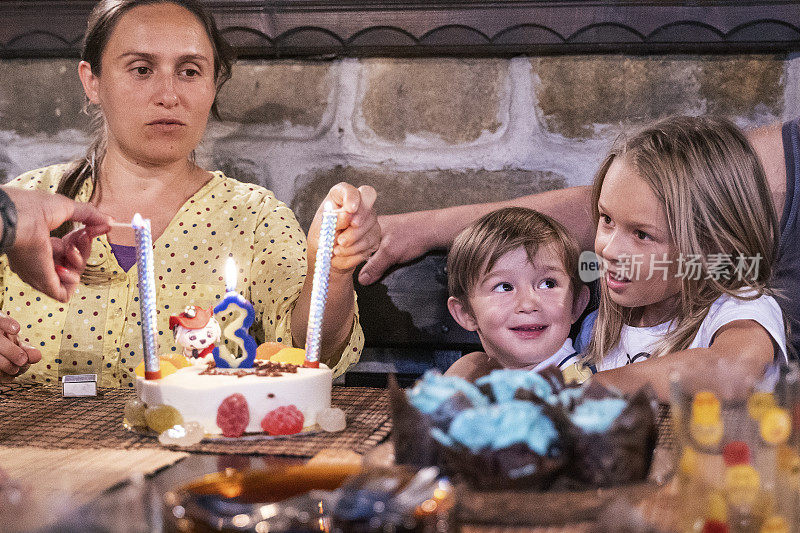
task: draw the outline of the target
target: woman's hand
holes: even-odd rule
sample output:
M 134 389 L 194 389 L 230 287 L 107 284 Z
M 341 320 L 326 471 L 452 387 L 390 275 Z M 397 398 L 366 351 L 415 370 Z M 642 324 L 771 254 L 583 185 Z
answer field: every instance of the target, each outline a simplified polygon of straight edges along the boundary
M 330 201 L 338 211 L 336 231 L 322 332 L 323 344 L 320 351 L 321 361 L 333 366 L 339 359 L 351 333 L 355 308 L 355 302 L 352 271 L 379 247 L 381 232 L 373 207 L 376 197 L 376 191 L 371 186 L 354 187 L 346 183 L 339 183 L 332 188 L 317 213 L 309 231 L 308 246 L 308 270 L 305 282 L 292 313 L 292 338 L 295 346 L 305 346 L 316 255 L 324 203 Z
M 10 268 L 19 275 L 22 280 L 44 293 L 65 303 L 75 290 L 91 249 L 91 242 L 94 237 L 107 232 L 110 228 L 111 217 L 103 214 L 90 204 L 75 202 L 63 196 L 9 187 L 3 187 L 17 208 L 18 218 L 16 240 L 7 254 Z M 50 238 L 50 232 L 66 221 L 81 222 L 85 227 L 69 234 L 62 239 Z
M 41 353 L 31 346 L 20 341 L 17 335 L 20 329 L 18 322 L 1 311 L 0 312 L 0 382 L 7 382 L 24 373 L 28 369 L 30 365 L 41 360 Z
M 373 207 L 377 194 L 371 186 L 362 186 L 358 188 L 346 183 L 339 183 L 330 190 L 325 200 L 318 210 L 309 232 L 309 261 L 315 258 L 318 246 L 319 232 L 324 204 L 329 200 L 339 212 L 336 225 L 337 234 L 334 243 L 331 267 L 332 273 L 351 274 L 359 264 L 367 260 L 378 248 L 381 238 L 381 230 Z

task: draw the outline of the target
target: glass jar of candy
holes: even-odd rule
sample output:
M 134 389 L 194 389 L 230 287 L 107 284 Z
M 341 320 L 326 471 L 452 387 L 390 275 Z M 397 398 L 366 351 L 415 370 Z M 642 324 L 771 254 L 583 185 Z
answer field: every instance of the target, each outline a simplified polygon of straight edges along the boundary
M 690 375 L 673 375 L 671 401 L 676 453 L 676 481 L 679 493 L 681 530 L 689 532 L 774 533 L 797 531 L 800 525 L 800 435 L 797 425 L 800 412 L 800 370 L 797 365 L 769 367 L 762 381 L 732 384 L 721 368 L 719 375 L 694 372 Z

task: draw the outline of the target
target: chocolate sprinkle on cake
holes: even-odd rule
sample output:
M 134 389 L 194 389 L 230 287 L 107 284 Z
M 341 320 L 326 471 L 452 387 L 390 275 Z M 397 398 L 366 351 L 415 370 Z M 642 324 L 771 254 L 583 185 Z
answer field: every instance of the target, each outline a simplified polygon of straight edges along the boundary
M 215 362 L 212 361 L 207 364 L 207 368 L 200 373 L 200 375 L 233 375 L 239 377 L 251 375 L 266 377 L 277 377 L 287 373 L 297 373 L 298 365 L 289 363 L 277 362 L 266 360 L 255 360 L 253 368 L 245 369 L 223 369 L 217 368 Z

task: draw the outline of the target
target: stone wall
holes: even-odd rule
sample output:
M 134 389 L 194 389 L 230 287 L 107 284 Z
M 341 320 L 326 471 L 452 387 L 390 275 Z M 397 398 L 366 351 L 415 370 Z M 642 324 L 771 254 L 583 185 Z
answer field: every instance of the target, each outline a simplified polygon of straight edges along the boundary
M 618 132 L 669 114 L 719 113 L 731 117 L 743 128 L 767 123 L 800 113 L 800 103 L 795 96 L 800 76 L 796 60 L 778 56 L 628 56 L 617 55 L 498 59 L 348 59 L 332 61 L 240 61 L 220 97 L 222 121 L 212 121 L 197 157 L 207 168 L 220 168 L 239 179 L 265 185 L 293 207 L 305 227 L 328 187 L 339 180 L 373 184 L 380 191 L 379 210 L 386 213 L 505 198 L 544 189 L 589 183 L 599 159 Z M 88 121 L 81 112 L 83 98 L 74 60 L 7 60 L 0 62 L 0 176 L 4 181 L 28 169 L 77 157 L 83 152 Z
M 387 213 L 501 199 L 542 190 L 589 183 L 597 165 L 612 140 L 621 131 L 670 114 L 722 113 L 744 127 L 756 126 L 800 114 L 798 62 L 791 57 L 765 55 L 671 56 L 596 55 L 499 59 L 430 58 L 426 59 L 345 59 L 330 61 L 240 61 L 220 97 L 222 120 L 211 122 L 197 159 L 206 168 L 217 168 L 236 178 L 264 185 L 293 208 L 305 229 L 330 186 L 339 181 L 373 185 L 379 192 L 378 211 Z M 52 60 L 8 60 L 0 62 L 0 178 L 6 181 L 25 170 L 81 156 L 86 140 L 87 118 L 81 114 L 83 98 L 74 60 Z M 407 310 L 395 304 L 401 315 L 434 343 L 453 326 L 440 311 L 429 315 L 430 324 L 416 324 L 412 304 Z M 434 281 L 427 302 L 437 302 L 444 297 L 441 280 Z M 364 292 L 361 298 L 392 294 L 390 287 Z M 371 342 L 381 344 L 377 334 Z

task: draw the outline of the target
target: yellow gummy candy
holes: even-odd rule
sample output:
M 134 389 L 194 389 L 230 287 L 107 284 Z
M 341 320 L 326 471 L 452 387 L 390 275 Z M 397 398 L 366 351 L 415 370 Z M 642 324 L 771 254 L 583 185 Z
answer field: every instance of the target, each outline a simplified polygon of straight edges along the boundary
M 755 501 L 759 494 L 760 482 L 760 477 L 757 471 L 750 465 L 739 464 L 727 468 L 725 475 L 725 489 L 729 502 L 733 505 L 738 507 L 745 506 L 751 506 Z
M 708 391 L 701 391 L 694 396 L 691 411 L 689 430 L 692 437 L 699 445 L 711 447 L 719 444 L 724 432 L 721 416 L 721 406 L 719 401 L 713 393 Z
M 779 407 L 770 407 L 764 413 L 760 421 L 760 432 L 763 440 L 770 444 L 781 444 L 787 441 L 791 432 L 791 416 L 787 410 Z
M 763 524 L 760 530 L 760 533 L 788 533 L 789 531 L 788 523 L 786 521 L 782 516 L 777 515 L 773 515 L 766 519 Z
M 795 490 L 800 490 L 800 456 L 792 447 L 785 445 L 779 445 L 777 449 L 777 465 L 780 473 L 788 483 L 791 488 Z
M 776 406 L 776 401 L 774 395 L 768 392 L 764 392 L 756 391 L 748 399 L 747 404 L 747 408 L 749 416 L 756 421 L 760 421 L 765 412 L 770 408 Z
M 177 425 L 181 425 L 184 423 L 183 418 L 179 411 L 171 406 L 163 405 L 152 407 L 148 407 L 145 411 L 145 419 L 149 428 L 159 434 Z
M 752 466 L 744 464 L 739 464 L 726 468 L 725 483 L 726 489 L 750 489 L 755 490 L 759 488 L 760 484 L 760 477 L 758 473 Z
M 694 477 L 698 472 L 698 456 L 694 449 L 688 446 L 683 448 L 684 449 L 679 462 L 679 470 L 680 474 L 690 477 Z
M 690 433 L 695 442 L 701 446 L 712 447 L 719 444 L 723 436 L 724 431 L 722 422 L 719 419 L 716 423 L 710 424 L 703 424 L 692 422 L 690 425 Z
M 711 520 L 721 522 L 727 522 L 727 504 L 724 496 L 719 491 L 715 491 L 710 494 L 708 498 L 706 515 L 705 516 L 706 520 Z
M 785 445 L 780 445 L 777 450 L 777 459 L 778 467 L 787 473 L 800 473 L 800 456 L 795 450 L 790 447 Z
M 271 361 L 301 365 L 305 362 L 305 350 L 298 348 L 288 347 L 279 351 L 270 358 Z
M 720 422 L 721 416 L 721 406 L 719 401 L 715 395 L 709 391 L 701 391 L 694 396 L 691 413 L 691 419 L 692 423 L 711 426 Z

